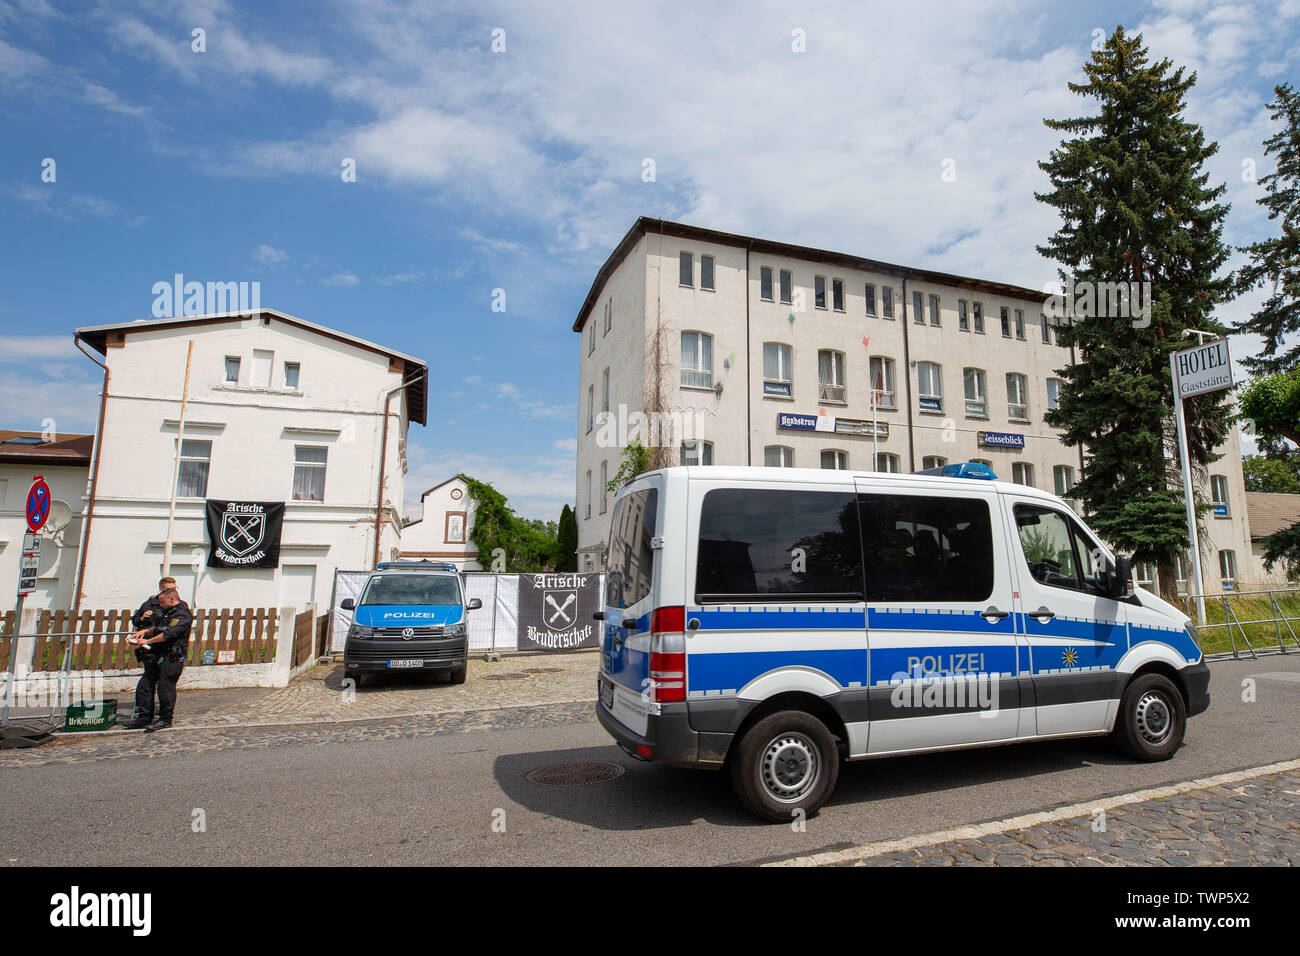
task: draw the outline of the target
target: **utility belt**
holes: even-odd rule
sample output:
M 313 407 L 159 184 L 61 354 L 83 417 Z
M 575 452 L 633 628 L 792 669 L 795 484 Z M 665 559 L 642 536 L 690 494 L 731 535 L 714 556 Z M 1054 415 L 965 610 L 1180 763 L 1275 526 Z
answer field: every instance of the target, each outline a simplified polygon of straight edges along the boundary
M 159 645 L 152 645 L 135 649 L 135 654 L 138 661 L 147 664 L 163 661 L 175 662 L 184 661 L 187 655 L 187 644 L 177 642 L 169 645 L 163 645 L 161 650 L 153 650 Z

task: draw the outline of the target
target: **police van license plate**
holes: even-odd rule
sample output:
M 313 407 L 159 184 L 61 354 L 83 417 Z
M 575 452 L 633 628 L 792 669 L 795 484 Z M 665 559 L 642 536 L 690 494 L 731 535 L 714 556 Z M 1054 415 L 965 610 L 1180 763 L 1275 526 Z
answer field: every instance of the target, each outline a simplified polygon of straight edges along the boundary
M 390 659 L 388 662 L 388 667 L 393 669 L 404 668 L 417 668 L 422 667 L 424 663 L 423 659 Z
M 608 710 L 613 707 L 614 699 L 614 694 L 613 683 L 603 678 L 600 678 L 600 695 L 602 704 Z

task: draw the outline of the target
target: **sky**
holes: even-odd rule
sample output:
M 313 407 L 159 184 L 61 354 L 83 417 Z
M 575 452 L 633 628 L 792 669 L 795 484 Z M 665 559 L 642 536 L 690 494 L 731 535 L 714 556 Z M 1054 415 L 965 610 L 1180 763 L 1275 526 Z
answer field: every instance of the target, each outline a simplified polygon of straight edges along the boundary
M 1070 4 L 1046 2 L 834 3 L 385 2 L 237 3 L 177 0 L 0 0 L 0 408 L 0 427 L 38 430 L 52 417 L 60 432 L 93 431 L 101 370 L 72 346 L 74 328 L 148 317 L 155 283 L 179 273 L 199 281 L 259 281 L 262 304 L 425 359 L 431 368 L 428 426 L 410 428 L 407 512 L 419 518 L 419 494 L 460 471 L 494 484 L 521 515 L 553 520 L 575 492 L 579 341 L 571 326 L 600 265 L 639 214 L 1036 288 L 1056 279 L 1056 266 L 1035 251 L 1058 227 L 1055 211 L 1033 198 L 1048 185 L 1037 165 L 1059 141 L 1042 119 L 1084 115 L 1088 103 L 1068 90 L 1097 41 L 1119 26 L 1142 34 L 1151 54 L 1198 72 L 1185 115 L 1221 147 L 1207 169 L 1232 203 L 1223 238 L 1234 247 L 1271 235 L 1257 180 L 1273 168 L 1263 151 L 1273 87 L 1300 74 L 1300 0 Z M 1218 317 L 1230 325 L 1259 304 L 1262 292 L 1225 305 Z M 1259 342 L 1236 337 L 1234 355 L 1254 353 Z M 41 178 L 52 158 L 56 181 Z

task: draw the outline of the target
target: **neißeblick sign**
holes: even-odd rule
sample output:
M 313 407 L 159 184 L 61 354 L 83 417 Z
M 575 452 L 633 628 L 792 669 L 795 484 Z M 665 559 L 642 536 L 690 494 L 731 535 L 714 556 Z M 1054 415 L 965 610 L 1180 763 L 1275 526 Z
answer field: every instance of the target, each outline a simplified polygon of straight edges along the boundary
M 520 574 L 519 579 L 518 612 L 518 650 L 558 651 L 599 646 L 599 636 L 592 617 L 601 602 L 600 575 L 593 573 L 554 573 L 550 574 Z
M 1233 387 L 1232 371 L 1227 339 L 1220 339 L 1206 342 L 1201 345 L 1174 353 L 1174 365 L 1177 376 L 1179 397 L 1184 399 L 1197 395 Z

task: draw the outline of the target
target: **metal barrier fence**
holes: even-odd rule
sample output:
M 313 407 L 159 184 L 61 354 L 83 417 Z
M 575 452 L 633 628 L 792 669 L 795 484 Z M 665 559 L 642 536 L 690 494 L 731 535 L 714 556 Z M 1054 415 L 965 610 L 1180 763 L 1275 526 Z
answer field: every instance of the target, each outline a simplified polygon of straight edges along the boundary
M 1291 653 L 1300 650 L 1296 629 L 1300 624 L 1300 588 L 1191 594 L 1185 595 L 1185 611 L 1196 625 L 1203 653 L 1207 659 L 1239 659 L 1245 654 L 1252 658 L 1265 654 Z M 1199 624 L 1192 609 L 1199 598 L 1205 603 L 1206 623 Z

